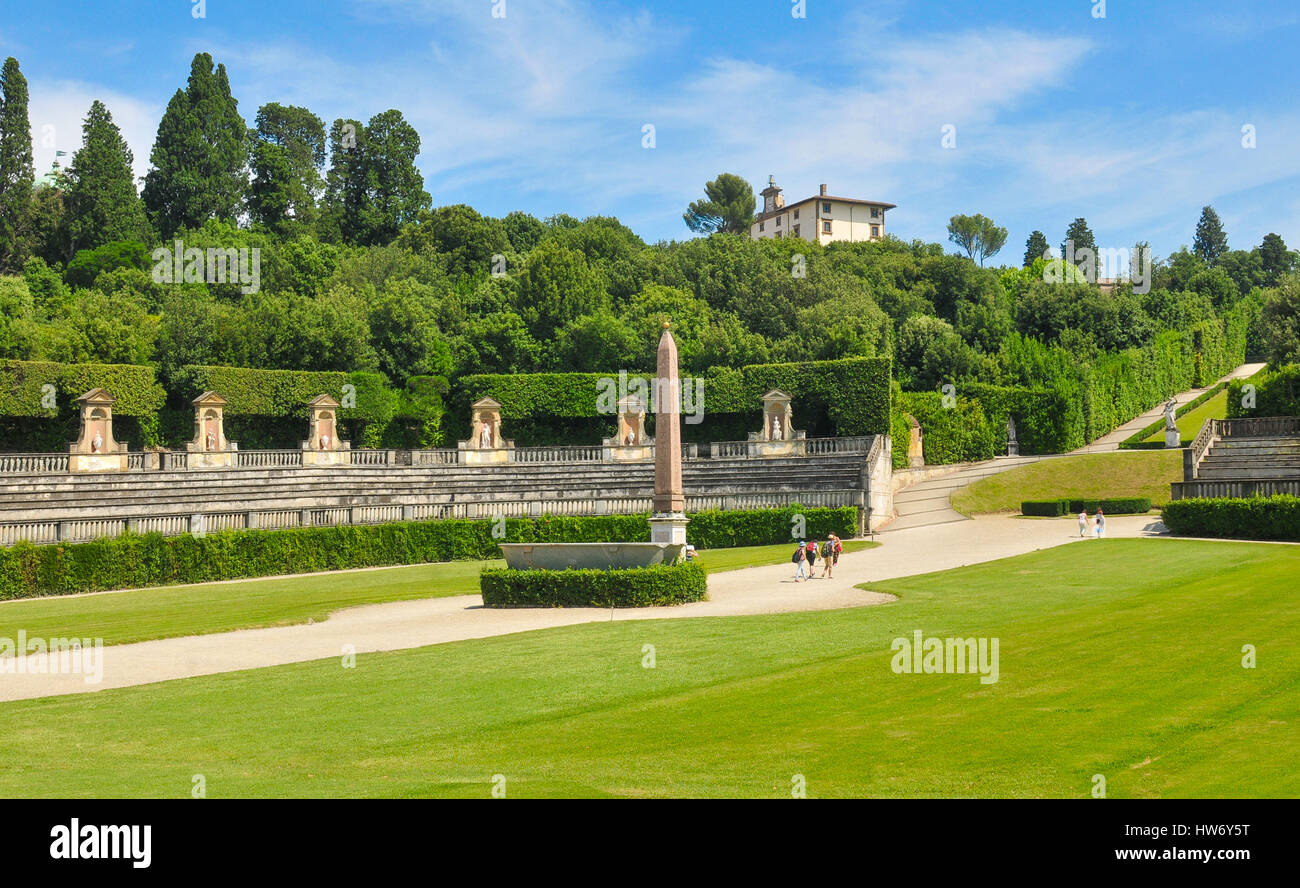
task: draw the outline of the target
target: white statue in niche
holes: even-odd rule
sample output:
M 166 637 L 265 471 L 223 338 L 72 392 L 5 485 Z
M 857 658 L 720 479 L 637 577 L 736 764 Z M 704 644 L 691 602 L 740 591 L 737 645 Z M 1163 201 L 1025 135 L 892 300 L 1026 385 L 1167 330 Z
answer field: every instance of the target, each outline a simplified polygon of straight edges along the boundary
M 96 429 L 96 433 L 92 442 L 92 453 L 98 453 L 102 452 L 104 440 L 100 431 Z
M 773 416 L 771 440 L 782 440 L 782 424 L 779 416 Z
M 328 450 L 330 446 L 330 435 L 327 433 L 320 435 L 320 450 Z
M 632 446 L 636 444 L 636 431 L 634 427 L 629 427 L 625 440 L 625 444 L 628 446 Z
M 485 420 L 482 424 L 480 439 L 480 449 L 492 449 L 493 445 L 493 435 L 491 423 Z
M 206 437 L 206 448 L 209 452 L 215 450 L 216 444 L 216 437 L 213 431 L 208 430 Z

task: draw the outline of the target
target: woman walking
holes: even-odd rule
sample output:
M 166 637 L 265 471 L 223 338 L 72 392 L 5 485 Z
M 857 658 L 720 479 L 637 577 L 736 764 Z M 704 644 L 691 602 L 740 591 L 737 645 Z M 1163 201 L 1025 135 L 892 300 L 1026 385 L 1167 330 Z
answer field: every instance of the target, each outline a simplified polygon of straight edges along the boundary
M 796 564 L 796 573 L 794 579 L 796 583 L 802 578 L 805 578 L 805 569 L 806 559 L 804 542 L 800 541 L 798 546 L 792 556 L 792 562 Z

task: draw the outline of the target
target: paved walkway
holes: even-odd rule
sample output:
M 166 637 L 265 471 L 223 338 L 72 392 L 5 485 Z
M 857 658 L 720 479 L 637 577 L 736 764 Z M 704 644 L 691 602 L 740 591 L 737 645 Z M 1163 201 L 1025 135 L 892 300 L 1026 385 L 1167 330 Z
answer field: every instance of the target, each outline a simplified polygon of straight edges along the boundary
M 1008 557 L 1079 540 L 1074 521 L 1030 520 L 1008 517 L 993 517 L 893 533 L 881 547 L 843 555 L 834 578 L 794 583 L 789 563 L 719 573 L 709 577 L 709 601 L 675 607 L 636 609 L 485 609 L 478 594 L 364 606 L 341 611 L 318 623 L 161 640 L 103 648 L 102 683 L 87 684 L 82 675 L 0 674 L 0 701 L 89 692 L 175 679 L 337 657 L 350 645 L 358 654 L 416 647 L 591 622 L 746 615 L 832 609 L 880 604 L 893 600 L 890 596 L 853 588 L 856 584 L 941 570 Z M 1162 525 L 1146 516 L 1109 519 L 1107 532 L 1114 537 L 1149 536 L 1163 531 Z
M 898 491 L 894 498 L 896 518 L 881 530 L 886 533 L 967 520 L 967 516 L 953 510 L 950 504 L 950 495 L 957 490 L 988 476 L 1047 458 L 1055 458 L 1060 455 L 1001 457 L 964 466 L 950 473 L 923 481 Z M 1161 405 L 1142 414 L 1088 445 L 1073 451 L 1069 455 L 1099 452 L 1117 452 L 1120 443 L 1135 433 L 1163 417 L 1165 408 Z M 1241 365 L 1214 384 L 1253 375 L 1266 365 L 1257 363 Z M 1175 399 L 1180 408 L 1212 387 L 1190 389 L 1176 395 Z

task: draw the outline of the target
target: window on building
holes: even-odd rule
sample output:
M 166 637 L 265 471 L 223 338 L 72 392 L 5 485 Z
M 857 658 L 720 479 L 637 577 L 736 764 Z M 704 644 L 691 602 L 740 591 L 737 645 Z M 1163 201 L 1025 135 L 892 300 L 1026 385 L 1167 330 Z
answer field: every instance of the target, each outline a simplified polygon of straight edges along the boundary
M 765 222 L 761 221 L 760 220 L 759 227 L 759 231 L 764 231 L 765 229 Z
M 800 235 L 800 225 L 797 224 L 793 226 L 793 233 L 796 237 Z
M 782 217 L 777 217 L 776 220 L 776 227 L 780 227 L 782 223 Z
M 793 212 L 793 218 L 795 219 L 799 219 L 800 215 L 800 210 L 796 208 Z
M 823 202 L 822 206 L 824 213 L 831 213 L 831 202 Z
M 871 218 L 879 218 L 879 208 L 875 207 L 871 207 Z
M 879 237 L 880 226 L 873 224 L 871 227 L 871 236 L 874 238 Z
M 831 234 L 831 221 L 827 220 L 823 222 L 823 230 L 822 228 L 824 234 Z

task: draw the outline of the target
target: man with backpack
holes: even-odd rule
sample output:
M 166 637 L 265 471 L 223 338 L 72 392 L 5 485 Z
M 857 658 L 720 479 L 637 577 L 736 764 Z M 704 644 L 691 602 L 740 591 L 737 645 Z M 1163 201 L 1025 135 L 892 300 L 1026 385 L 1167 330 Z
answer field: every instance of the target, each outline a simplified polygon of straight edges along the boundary
M 831 533 L 828 538 L 827 545 L 823 547 L 822 554 L 824 565 L 824 569 L 823 578 L 833 578 L 833 568 L 837 564 L 839 555 L 842 551 L 842 543 L 840 539 L 836 534 Z

